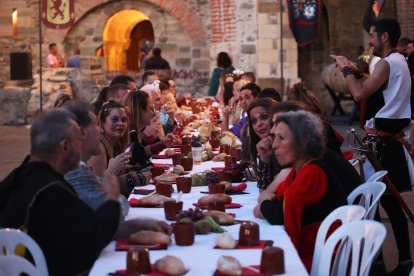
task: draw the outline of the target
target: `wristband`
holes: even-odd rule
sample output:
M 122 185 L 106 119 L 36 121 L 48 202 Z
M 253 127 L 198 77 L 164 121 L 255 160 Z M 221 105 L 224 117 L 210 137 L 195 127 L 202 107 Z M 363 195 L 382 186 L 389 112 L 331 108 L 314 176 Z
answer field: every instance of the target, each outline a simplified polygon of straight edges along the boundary
M 343 77 L 345 78 L 349 75 L 354 75 L 354 73 L 352 69 L 348 66 L 346 66 L 342 69 Z

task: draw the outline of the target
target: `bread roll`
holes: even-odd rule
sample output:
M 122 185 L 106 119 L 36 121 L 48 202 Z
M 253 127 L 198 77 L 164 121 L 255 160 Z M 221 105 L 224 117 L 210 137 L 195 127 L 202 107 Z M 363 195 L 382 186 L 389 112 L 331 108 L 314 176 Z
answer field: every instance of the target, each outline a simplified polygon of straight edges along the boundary
M 162 183 L 163 182 L 168 183 L 175 182 L 177 177 L 177 175 L 175 173 L 167 172 L 154 178 L 154 181 Z
M 175 155 L 175 151 L 171 149 L 167 149 L 165 152 L 165 155 L 168 157 L 173 157 L 171 156 Z
M 198 201 L 199 204 L 203 206 L 207 206 L 209 202 L 216 201 L 218 201 L 219 200 L 224 202 L 224 204 L 228 204 L 231 203 L 232 199 L 229 195 L 223 194 L 212 194 L 210 195 L 201 197 Z
M 242 275 L 242 267 L 239 261 L 235 258 L 231 256 L 226 256 L 222 255 L 218 260 L 217 265 L 217 270 L 221 273 L 227 275 Z
M 145 205 L 162 206 L 163 206 L 166 201 L 174 201 L 174 199 L 158 194 L 153 194 L 141 198 L 138 200 L 141 204 Z
M 184 264 L 180 258 L 174 256 L 168 255 L 156 261 L 155 265 L 157 270 L 162 273 L 164 273 L 168 275 L 180 275 L 184 274 L 186 270 L 184 266 Z
M 223 249 L 234 249 L 237 245 L 237 243 L 230 233 L 226 232 L 216 235 L 215 240 L 215 245 Z
M 220 161 L 224 161 L 224 157 L 228 154 L 224 153 L 220 153 L 216 155 L 212 158 L 212 161 L 218 162 Z
M 235 220 L 234 217 L 224 212 L 215 210 L 210 210 L 205 213 L 205 215 L 215 217 L 218 219 L 218 223 L 221 225 L 226 225 L 233 224 Z
M 144 230 L 143 230 L 130 235 L 129 240 L 130 243 L 144 245 L 167 245 L 171 243 L 171 238 L 167 235 L 163 233 L 159 232 Z

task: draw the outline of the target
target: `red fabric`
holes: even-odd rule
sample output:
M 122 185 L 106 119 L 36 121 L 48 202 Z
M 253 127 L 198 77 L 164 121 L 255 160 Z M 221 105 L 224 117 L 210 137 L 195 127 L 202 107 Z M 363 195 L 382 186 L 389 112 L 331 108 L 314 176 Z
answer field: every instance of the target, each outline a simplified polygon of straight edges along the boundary
M 155 264 L 151 264 L 151 270 L 153 270 L 149 273 L 144 275 L 159 276 L 165 276 L 166 274 L 161 273 L 156 270 L 156 268 Z M 127 270 L 125 269 L 121 270 L 116 270 L 116 274 L 123 275 L 128 275 Z M 137 273 L 136 275 L 138 275 Z
M 246 267 L 242 267 L 242 275 L 246 276 L 255 275 L 264 275 L 260 273 L 260 266 L 261 265 L 250 265 L 252 266 L 248 266 L 252 268 L 253 268 L 253 270 Z M 214 275 L 217 276 L 225 276 L 225 274 L 223 274 L 220 272 L 216 271 Z M 252 271 L 254 270 L 259 271 L 259 272 Z
M 284 214 L 284 222 L 285 228 L 305 265 L 309 272 L 313 256 L 314 243 L 319 225 L 309 226 L 302 228 L 302 216 L 304 209 L 317 203 L 321 200 L 325 193 L 328 185 L 326 176 L 321 167 L 311 163 L 304 166 L 295 175 L 295 169 L 292 169 L 285 181 L 280 184 L 276 190 L 276 195 L 278 200 L 284 199 L 284 204 L 283 208 Z
M 244 207 L 240 204 L 236 203 L 228 203 L 230 204 L 225 204 L 225 209 L 229 209 L 238 208 Z M 207 208 L 207 206 L 205 205 L 201 205 L 197 203 L 193 203 L 193 207 L 194 206 L 202 208 Z
M 240 192 L 244 191 L 247 187 L 247 184 L 244 182 L 242 182 L 242 183 L 238 185 L 232 186 L 232 188 L 231 192 Z
M 268 245 L 268 241 L 266 240 L 261 240 L 259 244 L 255 246 L 246 246 L 237 244 L 236 248 L 234 249 L 262 249 L 266 246 Z M 214 248 L 215 249 L 220 249 L 222 248 L 216 245 Z
M 169 157 L 164 154 L 159 154 L 152 156 L 152 158 L 157 159 L 171 159 L 171 157 Z

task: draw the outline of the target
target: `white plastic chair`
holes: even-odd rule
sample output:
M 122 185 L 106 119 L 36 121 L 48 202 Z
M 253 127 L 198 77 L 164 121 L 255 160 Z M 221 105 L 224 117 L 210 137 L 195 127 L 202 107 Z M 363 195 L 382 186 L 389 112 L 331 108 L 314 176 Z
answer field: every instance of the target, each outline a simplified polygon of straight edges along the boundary
M 382 181 L 383 177 L 389 172 L 385 170 L 381 170 L 376 172 L 368 178 L 369 179 L 365 181 L 368 182 L 378 182 Z
M 34 265 L 25 259 L 21 257 L 14 255 L 2 255 L 4 256 L 0 256 L 0 276 L 17 276 L 21 275 L 22 272 L 31 276 L 43 276 L 43 275 L 39 268 L 34 266 Z
M 331 275 L 343 276 L 341 275 L 368 276 L 373 261 L 378 253 L 384 241 L 386 234 L 386 228 L 382 224 L 375 221 L 365 220 L 363 221 L 355 221 L 347 223 L 338 228 L 327 240 L 321 252 L 322 257 L 318 265 L 318 275 L 324 276 Z
M 339 221 L 343 225 L 349 222 L 363 219 L 365 214 L 365 210 L 363 207 L 355 205 L 348 205 L 339 207 L 330 213 L 323 221 L 319 228 L 315 244 L 313 259 L 313 263 L 310 275 L 313 276 L 318 276 L 318 265 L 320 261 L 321 256 L 321 252 L 327 238 L 328 231 L 335 222 Z
M 355 189 L 348 195 L 347 200 L 348 204 L 353 205 L 351 204 L 359 205 L 365 208 L 366 213 L 365 214 L 365 219 L 373 220 L 378 204 L 379 199 L 384 192 L 386 188 L 385 184 L 381 182 L 367 182 L 362 184 Z M 355 203 L 355 199 L 359 196 L 361 197 L 358 203 Z
M 0 229 L 0 257 L 4 255 L 15 255 L 16 246 L 20 245 L 24 246 L 26 250 L 29 250 L 33 258 L 35 266 L 38 268 L 42 275 L 48 276 L 48 271 L 45 258 L 43 253 L 41 249 L 37 243 L 28 235 L 20 230 L 8 228 L 3 228 L 5 229 Z

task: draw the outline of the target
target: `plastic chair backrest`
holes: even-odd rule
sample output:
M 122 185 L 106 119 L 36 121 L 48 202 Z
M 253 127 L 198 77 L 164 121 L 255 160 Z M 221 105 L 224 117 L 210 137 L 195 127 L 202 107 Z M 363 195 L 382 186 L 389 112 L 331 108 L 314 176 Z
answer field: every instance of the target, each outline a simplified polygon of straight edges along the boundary
M 25 247 L 29 251 L 33 258 L 35 266 L 38 268 L 42 275 L 48 276 L 48 271 L 45 258 L 43 253 L 41 249 L 37 243 L 28 235 L 20 230 L 8 228 L 0 229 L 0 256 L 5 255 L 15 255 L 16 246 L 21 245 Z
M 386 235 L 386 229 L 384 225 L 375 221 L 365 220 L 350 222 L 339 227 L 328 239 L 323 248 L 321 253 L 324 257 L 320 259 L 318 266 L 319 275 L 334 275 L 343 276 L 347 275 L 364 276 L 368 275 L 373 262 L 383 243 Z M 350 250 L 342 250 L 346 248 Z
M 414 276 L 414 267 L 413 267 L 409 275 L 410 276 Z
M 384 170 L 381 170 L 376 172 L 368 178 L 369 179 L 365 181 L 368 182 L 378 182 L 382 181 L 382 179 L 386 174 L 387 176 L 388 171 Z
M 4 256 L 0 256 L 0 276 L 17 276 L 21 275 L 22 272 L 31 276 L 43 276 L 43 275 L 39 268 L 34 266 L 34 265 L 25 259 L 21 257 L 14 255 L 2 255 Z
M 365 208 L 366 213 L 364 219 L 372 220 L 374 218 L 378 203 L 381 196 L 384 192 L 386 188 L 385 184 L 381 182 L 367 182 L 362 184 L 355 189 L 348 195 L 347 200 L 348 204 L 353 205 L 351 204 L 359 205 Z M 361 196 L 358 203 L 355 203 L 355 201 L 358 196 Z
M 321 252 L 327 238 L 328 232 L 333 224 L 339 221 L 342 225 L 356 220 L 362 220 L 365 214 L 365 210 L 363 207 L 355 205 L 348 205 L 339 207 L 330 213 L 323 221 L 319 228 L 315 244 L 313 259 L 313 263 L 310 275 L 315 276 L 319 275 L 318 272 L 318 265 L 320 261 L 321 256 Z

